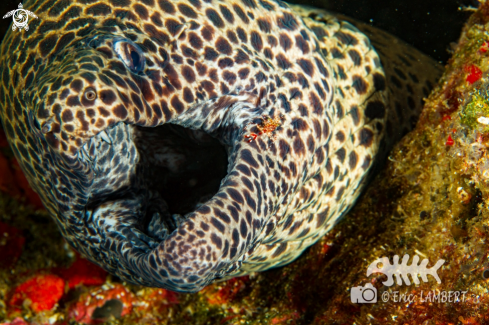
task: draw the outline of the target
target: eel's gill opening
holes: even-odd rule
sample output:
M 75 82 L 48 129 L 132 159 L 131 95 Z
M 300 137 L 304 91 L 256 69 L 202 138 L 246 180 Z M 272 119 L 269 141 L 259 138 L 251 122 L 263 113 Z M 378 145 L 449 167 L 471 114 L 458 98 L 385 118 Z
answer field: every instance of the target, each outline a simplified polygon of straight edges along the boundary
M 160 197 L 166 202 L 170 214 L 177 214 L 184 215 L 195 210 L 201 204 L 205 202 L 217 193 L 222 179 L 226 176 L 227 172 L 228 159 L 225 147 L 216 139 L 200 130 L 194 130 L 171 124 L 165 124 L 154 128 L 137 127 L 136 145 L 138 149 L 145 184 L 149 190 L 159 193 Z

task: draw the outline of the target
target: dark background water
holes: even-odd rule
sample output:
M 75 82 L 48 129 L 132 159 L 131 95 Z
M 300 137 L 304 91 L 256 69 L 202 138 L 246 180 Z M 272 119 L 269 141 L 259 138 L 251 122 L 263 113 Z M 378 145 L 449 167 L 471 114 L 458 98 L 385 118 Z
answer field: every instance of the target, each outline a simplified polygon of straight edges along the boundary
M 448 51 L 450 43 L 458 40 L 463 24 L 469 16 L 470 12 L 459 10 L 460 5 L 477 5 L 477 0 L 301 0 L 297 0 L 292 2 L 323 8 L 341 13 L 385 30 L 395 35 L 439 61 L 446 62 L 449 57 Z M 9 11 L 18 8 L 19 0 L 1 0 L 1 17 Z M 10 26 L 12 20 L 10 18 L 0 20 L 0 33 L 1 39 Z
M 439 61 L 446 62 L 451 55 L 448 51 L 450 43 L 458 41 L 463 25 L 472 12 L 458 10 L 462 6 L 477 6 L 478 2 L 474 0 L 307 0 L 297 0 L 293 1 L 289 1 L 323 8 L 346 15 L 389 32 L 393 34 Z

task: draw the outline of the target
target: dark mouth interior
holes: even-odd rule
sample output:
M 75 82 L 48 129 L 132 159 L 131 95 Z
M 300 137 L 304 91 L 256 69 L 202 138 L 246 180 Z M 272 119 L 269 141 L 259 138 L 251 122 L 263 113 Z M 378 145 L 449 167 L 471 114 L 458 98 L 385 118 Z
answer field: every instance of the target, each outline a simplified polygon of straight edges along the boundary
M 201 131 L 188 129 L 177 125 L 167 124 L 154 128 L 148 128 L 138 127 L 138 133 L 136 145 L 140 154 L 140 162 L 145 183 L 149 190 L 159 193 L 160 197 L 167 203 L 170 214 L 178 214 L 182 215 L 194 211 L 199 205 L 204 203 L 217 193 L 222 179 L 226 176 L 227 172 L 228 159 L 225 147 L 216 139 Z

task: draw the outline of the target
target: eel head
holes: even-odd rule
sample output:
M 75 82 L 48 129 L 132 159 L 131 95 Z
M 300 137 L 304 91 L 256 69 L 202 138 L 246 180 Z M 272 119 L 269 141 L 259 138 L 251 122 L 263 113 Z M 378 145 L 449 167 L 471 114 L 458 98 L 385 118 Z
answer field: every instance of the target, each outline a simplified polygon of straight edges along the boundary
M 44 203 L 55 219 L 68 242 L 90 260 L 127 281 L 179 291 L 196 292 L 214 280 L 239 269 L 245 254 L 253 250 L 268 218 L 279 203 L 276 195 L 262 191 L 260 184 L 265 177 L 266 157 L 260 153 L 259 142 L 248 143 L 242 139 L 247 125 L 261 115 L 259 96 L 238 86 L 227 94 L 213 98 L 199 98 L 188 93 L 189 86 L 182 85 L 180 81 L 186 77 L 177 74 L 166 53 L 156 55 L 138 42 L 119 36 L 102 34 L 81 40 L 77 47 L 64 51 L 39 73 L 38 80 L 24 95 L 33 111 L 29 115 L 30 128 L 35 135 L 34 149 L 42 162 L 36 171 L 27 174 Z M 189 81 L 192 73 L 183 71 Z

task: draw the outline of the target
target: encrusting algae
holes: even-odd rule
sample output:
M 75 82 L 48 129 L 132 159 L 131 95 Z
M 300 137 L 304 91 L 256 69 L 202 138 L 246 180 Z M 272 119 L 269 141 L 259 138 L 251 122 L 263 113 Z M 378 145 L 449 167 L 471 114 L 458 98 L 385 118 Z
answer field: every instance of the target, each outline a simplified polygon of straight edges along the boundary
M 36 201 L 22 186 L 22 179 L 13 177 L 9 183 L 2 183 L 0 205 L 0 255 L 10 254 L 8 265 L 0 264 L 0 318 L 7 324 L 58 324 L 107 322 L 113 324 L 155 323 L 186 324 L 487 324 L 489 320 L 489 261 L 487 257 L 489 234 L 489 158 L 487 125 L 477 120 L 487 117 L 489 54 L 485 45 L 489 40 L 489 4 L 484 2 L 468 21 L 458 45 L 439 84 L 427 100 L 417 128 L 410 133 L 393 149 L 384 169 L 370 184 L 351 212 L 329 233 L 292 264 L 265 272 L 213 284 L 196 294 L 177 294 L 161 289 L 145 288 L 124 283 L 82 260 L 67 247 L 46 212 L 32 208 L 28 203 Z M 431 267 L 440 259 L 446 260 L 438 272 L 442 284 L 437 284 L 432 277 L 418 285 L 384 287 L 385 276 L 376 273 L 366 277 L 367 266 L 378 258 L 405 254 L 429 259 Z M 371 283 L 377 290 L 378 303 L 366 304 L 353 304 L 350 299 L 351 288 L 363 285 Z M 25 288 L 26 283 L 32 285 L 42 280 L 65 285 L 56 295 L 40 290 L 35 294 Z M 1 172 L 14 175 L 15 165 L 9 149 L 3 143 L 0 158 Z M 459 301 L 433 297 L 441 291 L 464 292 Z M 66 271 L 75 264 L 86 265 L 76 281 Z M 54 305 L 42 307 L 34 301 L 39 294 L 54 301 Z M 19 303 L 19 294 L 24 294 L 24 301 Z M 18 199 L 11 198 L 12 193 L 22 197 Z M 388 294 L 390 302 L 381 301 Z
M 474 94 L 471 101 L 461 110 L 460 117 L 461 123 L 466 125 L 471 129 L 481 129 L 481 125 L 484 132 L 487 132 L 489 129 L 485 126 L 489 124 L 488 120 L 486 120 L 489 115 L 489 102 L 485 98 L 478 94 Z

